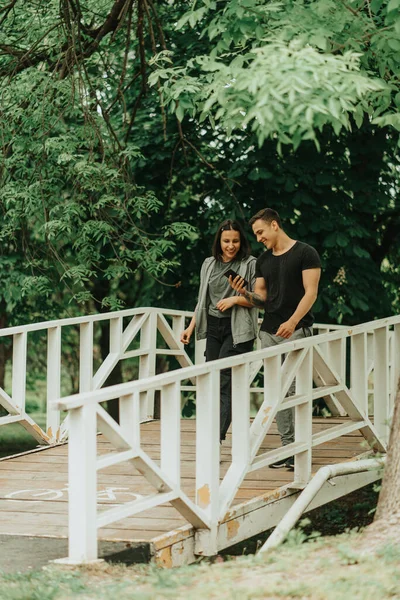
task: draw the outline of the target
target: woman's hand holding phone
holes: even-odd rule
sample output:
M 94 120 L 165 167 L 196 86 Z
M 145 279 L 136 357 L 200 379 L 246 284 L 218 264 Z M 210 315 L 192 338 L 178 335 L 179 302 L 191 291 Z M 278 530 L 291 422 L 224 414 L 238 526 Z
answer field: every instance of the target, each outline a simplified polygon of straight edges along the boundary
M 237 275 L 233 281 L 231 277 L 229 277 L 229 282 L 232 288 L 238 293 L 242 295 L 246 294 L 245 293 L 245 288 L 247 284 L 247 283 L 242 277 L 238 275 L 238 277 Z
M 231 269 L 229 269 L 225 274 L 232 288 L 238 293 L 242 295 L 244 295 L 245 291 L 245 287 L 249 286 L 248 285 L 248 282 L 242 277 L 237 273 Z

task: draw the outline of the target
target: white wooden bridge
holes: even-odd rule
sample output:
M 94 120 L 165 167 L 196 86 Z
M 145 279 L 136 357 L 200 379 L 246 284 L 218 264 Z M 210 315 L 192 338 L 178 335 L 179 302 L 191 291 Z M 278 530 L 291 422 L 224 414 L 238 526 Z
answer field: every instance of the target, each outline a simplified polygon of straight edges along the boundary
M 0 388 L 0 404 L 8 413 L 0 419 L 0 426 L 18 422 L 42 445 L 35 451 L 0 460 L 0 534 L 69 538 L 68 562 L 77 563 L 98 559 L 98 540 L 130 545 L 147 544 L 154 561 L 166 566 L 185 564 L 199 556 L 210 555 L 277 525 L 319 466 L 385 452 L 397 382 L 400 374 L 400 315 L 350 328 L 330 325 L 315 325 L 313 337 L 218 361 L 204 363 L 202 344 L 196 344 L 194 365 L 178 337 L 192 313 L 152 308 L 139 309 L 40 323 L 0 330 L 0 337 L 12 344 L 12 384 L 9 392 Z M 47 426 L 43 431 L 25 411 L 27 348 L 38 343 L 38 331 L 47 335 Z M 61 392 L 64 328 L 75 328 L 78 337 L 79 393 L 62 398 Z M 323 488 L 309 508 L 314 508 L 377 480 L 379 473 L 373 471 L 338 477 Z M 232 424 L 226 443 L 219 445 L 219 370 L 232 367 Z M 296 419 L 294 443 L 281 448 L 274 420 L 277 411 L 294 406 Z M 110 352 L 94 374 L 94 330 L 103 319 L 110 323 Z M 104 388 L 105 381 L 120 360 L 135 359 L 138 363 L 138 380 Z M 189 393 L 196 397 L 196 419 L 181 419 L 183 397 Z M 181 367 L 156 376 L 156 365 L 159 354 L 174 360 Z M 268 469 L 268 464 L 295 455 L 295 472 Z M 323 397 L 333 416 L 313 418 L 313 402 Z M 109 416 L 102 404 L 113 399 L 119 402 L 120 424 Z M 153 420 L 155 391 L 159 394 L 161 419 Z M 296 395 L 286 397 L 294 377 L 296 381 Z

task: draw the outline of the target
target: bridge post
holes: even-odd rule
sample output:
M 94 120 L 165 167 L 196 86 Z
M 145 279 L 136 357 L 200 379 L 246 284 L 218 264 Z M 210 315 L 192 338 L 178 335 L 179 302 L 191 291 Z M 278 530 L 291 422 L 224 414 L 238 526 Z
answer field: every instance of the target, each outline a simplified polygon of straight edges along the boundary
M 26 370 L 27 348 L 27 332 L 14 334 L 13 339 L 13 355 L 12 364 L 13 368 L 12 375 L 12 398 L 14 403 L 20 412 L 25 412 L 26 384 Z
M 84 392 L 91 391 L 93 387 L 93 320 L 80 324 L 80 350 L 79 373 L 79 391 Z
M 68 452 L 69 488 L 69 556 L 67 560 L 59 561 L 75 564 L 85 563 L 97 560 L 97 482 L 96 459 L 96 404 L 89 404 L 70 411 Z
M 390 362 L 391 376 L 391 383 L 390 406 L 390 415 L 392 415 L 395 401 L 397 393 L 397 387 L 399 383 L 400 373 L 400 324 L 396 324 L 392 333 L 391 346 Z
M 140 357 L 139 368 L 139 379 L 150 377 L 156 375 L 156 358 L 157 336 L 157 312 L 151 311 L 148 316 L 142 327 L 140 341 L 140 348 L 148 352 Z M 146 420 L 153 417 L 154 411 L 154 390 L 150 390 L 142 392 L 140 401 L 141 407 L 141 419 Z
M 388 326 L 384 326 L 374 331 L 374 344 L 373 348 L 374 364 L 373 378 L 374 380 L 374 425 L 382 440 L 387 444 L 389 437 L 389 420 L 390 416 L 389 405 L 389 336 Z
M 210 529 L 198 529 L 195 535 L 195 554 L 209 556 L 217 554 L 217 529 L 219 513 L 219 432 L 220 412 L 219 393 L 219 371 L 213 369 L 208 373 L 198 376 L 196 384 L 197 391 L 196 398 L 196 503 L 205 513 L 209 520 Z
M 232 368 L 232 465 L 235 470 L 243 471 L 248 465 L 250 461 L 250 390 L 249 386 L 250 370 L 250 362 L 245 364 Z
M 312 463 L 312 412 L 313 408 L 312 401 L 313 377 L 312 354 L 312 349 L 308 349 L 306 355 L 296 376 L 296 395 L 307 397 L 307 401 L 295 407 L 295 441 L 307 444 L 307 450 L 295 456 L 295 470 L 294 479 L 296 483 L 307 485 L 311 477 Z
M 351 336 L 351 361 L 350 365 L 351 375 L 351 390 L 358 407 L 367 417 L 369 413 L 368 398 L 368 367 L 367 344 L 367 333 L 365 332 Z
M 51 401 L 61 397 L 61 326 L 48 328 L 47 349 L 47 414 L 46 431 L 50 438 L 59 439 L 60 416 L 60 412 L 54 409 Z
M 181 434 L 180 430 L 181 404 L 181 398 L 179 381 L 174 383 L 164 386 L 161 393 L 161 457 L 160 465 L 162 470 L 178 489 L 180 485 L 180 456 Z
M 205 362 L 205 354 L 206 340 L 199 340 L 195 339 L 195 364 L 201 364 Z

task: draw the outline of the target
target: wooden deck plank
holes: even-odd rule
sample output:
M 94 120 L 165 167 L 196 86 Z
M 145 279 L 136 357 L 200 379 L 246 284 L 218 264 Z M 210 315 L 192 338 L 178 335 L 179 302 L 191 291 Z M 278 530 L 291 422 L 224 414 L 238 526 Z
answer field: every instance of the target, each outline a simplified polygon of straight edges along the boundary
M 175 508 L 170 505 L 162 505 L 157 508 L 157 515 L 153 510 L 144 511 L 141 515 L 140 519 L 158 519 L 175 520 L 179 518 L 182 519 L 181 515 Z M 0 499 L 0 510 L 2 514 L 8 512 L 16 512 L 28 513 L 33 509 L 31 500 L 16 500 L 10 503 L 10 500 Z M 51 514 L 66 514 L 68 509 L 66 500 L 62 501 L 48 501 L 41 503 L 37 503 L 34 509 L 36 513 Z M 108 508 L 117 504 L 115 503 L 99 503 L 100 507 Z
M 18 472 L 24 471 L 27 473 L 49 473 L 56 472 L 59 474 L 67 474 L 67 464 L 65 458 L 63 461 L 47 463 L 33 462 L 28 463 L 21 461 L 10 463 L 1 463 L 0 468 L 0 479 L 3 473 Z M 344 458 L 359 454 L 367 449 L 363 446 L 353 444 L 349 449 L 341 448 L 315 448 L 313 452 L 313 459 L 319 461 L 324 460 L 330 464 L 334 458 Z M 137 470 L 127 462 L 100 470 L 98 476 L 109 475 L 134 476 L 138 474 Z M 188 478 L 192 477 L 195 462 L 194 459 L 184 461 L 182 468 L 182 476 Z M 220 454 L 222 463 L 231 463 L 231 453 L 227 451 Z
M 62 468 L 67 469 L 66 454 L 50 454 L 51 448 L 44 453 L 22 456 L 12 459 L 13 463 L 13 469 L 24 469 L 28 470 L 36 468 L 40 470 L 52 470 L 57 463 L 57 472 Z M 336 457 L 347 456 L 349 449 L 357 453 L 364 448 L 363 439 L 360 437 L 360 443 L 356 444 L 354 440 L 349 442 L 343 442 L 339 445 L 338 443 L 333 444 L 336 440 L 319 445 L 314 448 L 313 453 L 317 456 Z M 230 446 L 223 446 L 221 450 L 221 457 L 230 457 Z M 193 462 L 195 459 L 195 453 L 183 453 L 183 458 L 188 462 Z M 275 445 L 270 444 L 262 446 L 262 451 L 273 449 L 279 447 L 279 443 Z M 0 471 L 9 469 L 9 460 L 0 463 Z M 156 452 L 149 451 L 150 456 L 159 460 L 159 447 Z M 131 470 L 130 466 L 123 465 L 113 467 L 127 470 Z M 107 452 L 102 453 L 107 455 Z
M 3 518 L 7 524 L 16 519 L 20 524 L 24 524 L 28 527 L 32 525 L 36 527 L 40 526 L 45 532 L 47 524 L 56 527 L 66 527 L 65 515 L 58 513 L 35 513 L 33 514 L 24 512 L 2 511 Z M 113 529 L 128 529 L 137 531 L 148 530 L 163 531 L 165 527 L 165 521 L 163 518 L 149 519 L 144 519 L 136 517 L 131 517 L 112 524 Z M 183 517 L 168 520 L 168 525 L 170 529 L 174 529 L 186 523 L 185 519 Z
M 68 484 L 67 462 L 68 446 L 65 444 L 24 454 L 0 461 L 0 511 L 3 517 L 0 521 L 0 534 L 29 535 L 41 537 L 67 537 Z M 186 522 L 173 506 L 167 504 L 125 519 L 99 530 L 99 538 L 111 541 L 149 542 L 156 537 L 185 526 Z M 143 496 L 154 492 L 154 488 L 130 465 L 125 463 L 101 470 L 98 474 L 98 505 L 99 511 L 133 499 L 137 495 Z M 233 505 L 245 502 L 286 485 L 293 480 L 293 472 L 266 468 L 248 474 L 234 499 Z M 323 465 L 347 460 L 365 452 L 364 440 L 359 432 L 353 432 L 341 438 L 323 444 L 313 449 L 313 472 Z M 195 420 L 181 420 L 181 454 L 182 488 L 194 500 L 195 480 Z M 160 421 L 152 421 L 142 425 L 142 448 L 158 465 L 160 457 Z M 220 475 L 222 479 L 231 463 L 230 445 L 231 439 L 230 433 L 221 449 Z M 280 439 L 275 424 L 261 446 L 260 453 L 280 447 Z M 343 418 L 313 419 L 313 433 L 326 430 L 343 422 Z M 100 435 L 97 439 L 98 454 L 103 455 L 113 451 L 112 446 Z

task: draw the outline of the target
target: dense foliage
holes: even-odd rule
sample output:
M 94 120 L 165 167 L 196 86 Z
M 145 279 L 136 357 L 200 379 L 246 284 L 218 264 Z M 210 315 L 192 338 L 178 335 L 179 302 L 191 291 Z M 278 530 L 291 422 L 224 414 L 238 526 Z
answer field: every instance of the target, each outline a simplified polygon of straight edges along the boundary
M 130 137 L 135 115 L 121 114 L 121 107 L 124 103 L 123 90 L 132 78 L 127 62 L 131 44 L 133 11 L 133 3 L 87 2 L 81 6 L 72 2 L 26 3 L 13 1 L 0 11 L 1 41 L 1 184 L 0 200 L 2 211 L 1 238 L 2 308 L 12 322 L 21 318 L 25 321 L 48 312 L 61 313 L 71 304 L 95 302 L 100 309 L 118 308 L 124 302 L 119 289 L 121 281 L 128 280 L 133 289 L 144 271 L 154 277 L 162 276 L 178 262 L 172 252 L 175 240 L 185 237 L 189 230 L 176 221 L 154 230 L 150 219 L 163 208 L 155 192 L 137 184 L 132 161 L 141 157 L 141 150 Z M 137 300 L 141 295 L 132 289 L 129 302 Z M 120 12 L 123 3 L 127 11 Z
M 218 221 L 231 215 L 246 220 L 257 210 L 269 204 L 281 212 L 289 234 L 315 245 L 323 257 L 324 273 L 317 307 L 319 320 L 357 322 L 399 310 L 399 265 L 398 141 L 400 93 L 400 0 L 283 0 L 277 3 L 258 0 L 199 1 L 143 0 L 50 0 L 46 3 L 10 0 L 0 8 L 0 137 L 1 273 L 0 310 L 4 324 L 70 312 L 150 304 L 178 308 L 194 307 L 200 263 L 208 253 Z M 262 250 L 254 244 L 255 255 Z
M 248 129 L 256 134 L 260 147 L 267 137 L 278 140 L 278 145 L 291 142 L 296 149 L 302 140 L 313 139 L 318 145 L 318 132 L 329 123 L 337 135 L 343 127 L 351 129 L 351 115 L 359 127 L 363 122 L 363 113 L 368 113 L 375 124 L 393 124 L 400 131 L 399 97 L 400 5 L 396 0 L 388 2 L 381 0 L 354 0 L 348 3 L 331 0 L 288 0 L 268 3 L 263 0 L 231 0 L 227 2 L 205 0 L 194 4 L 196 8 L 184 15 L 178 23 L 178 28 L 197 27 L 209 42 L 206 53 L 188 56 L 183 66 L 160 69 L 150 79 L 162 78 L 163 93 L 181 118 L 186 111 L 193 116 L 199 113 L 201 121 L 208 117 L 229 133 L 238 129 Z M 176 53 L 164 52 L 157 57 L 157 61 L 172 62 Z

